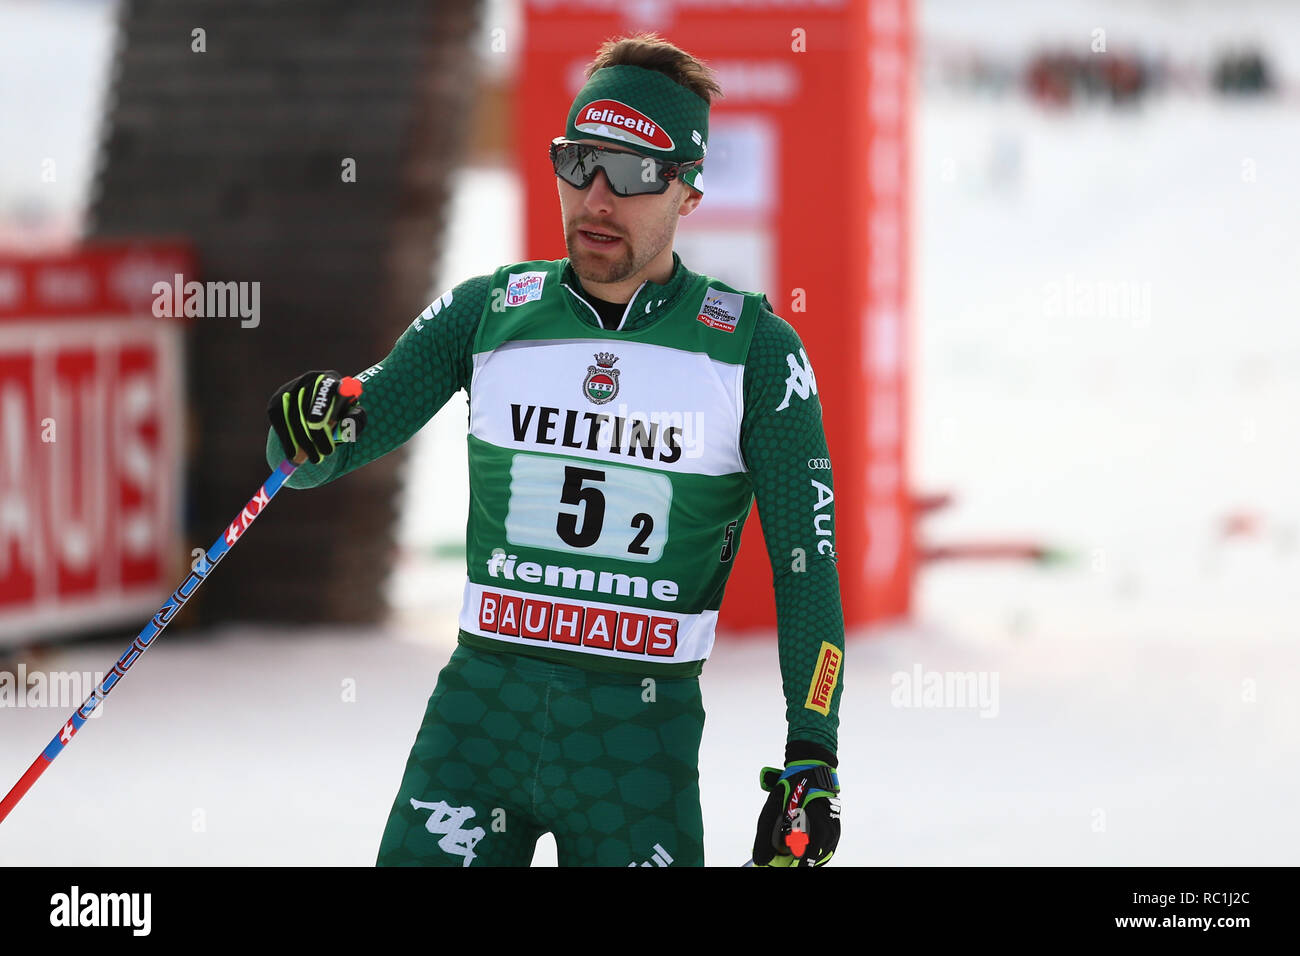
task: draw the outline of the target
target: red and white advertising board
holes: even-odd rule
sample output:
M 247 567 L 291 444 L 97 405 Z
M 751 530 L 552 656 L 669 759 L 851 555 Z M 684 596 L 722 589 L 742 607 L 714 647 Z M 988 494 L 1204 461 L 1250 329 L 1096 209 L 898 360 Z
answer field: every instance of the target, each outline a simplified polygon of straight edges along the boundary
M 0 254 L 0 646 L 15 646 L 148 618 L 175 583 L 176 570 L 185 563 L 180 544 L 181 440 L 183 399 L 182 322 L 152 317 L 153 283 L 192 272 L 190 252 L 182 245 L 117 243 L 28 258 Z

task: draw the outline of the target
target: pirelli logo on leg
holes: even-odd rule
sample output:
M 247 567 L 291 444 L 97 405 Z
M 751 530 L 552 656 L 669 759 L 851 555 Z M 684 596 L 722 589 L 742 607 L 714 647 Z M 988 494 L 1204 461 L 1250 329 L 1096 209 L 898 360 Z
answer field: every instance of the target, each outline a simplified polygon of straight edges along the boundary
M 829 716 L 829 709 L 837 683 L 842 660 L 842 652 L 831 643 L 823 641 L 804 707 L 818 712 L 825 716 Z

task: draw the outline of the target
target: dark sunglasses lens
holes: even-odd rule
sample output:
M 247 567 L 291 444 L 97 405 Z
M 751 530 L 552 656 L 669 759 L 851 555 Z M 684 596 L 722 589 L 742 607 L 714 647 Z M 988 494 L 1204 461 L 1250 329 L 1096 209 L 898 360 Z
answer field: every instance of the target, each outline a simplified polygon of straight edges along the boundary
M 658 175 L 660 167 L 656 161 L 652 167 L 647 166 L 644 158 L 630 153 L 608 151 L 584 145 L 562 144 L 555 147 L 554 164 L 557 175 L 577 188 L 587 188 L 597 168 L 603 169 L 612 190 L 616 195 L 625 196 L 664 192 L 668 183 Z
M 596 166 L 594 150 L 571 144 L 560 144 L 553 147 L 553 164 L 556 174 L 570 184 L 578 188 L 584 188 L 589 184 Z
M 667 183 L 659 176 L 660 164 L 656 161 L 639 156 L 625 153 L 615 154 L 606 153 L 606 157 L 609 162 L 604 166 L 612 188 L 615 193 L 623 196 L 660 193 L 667 189 Z

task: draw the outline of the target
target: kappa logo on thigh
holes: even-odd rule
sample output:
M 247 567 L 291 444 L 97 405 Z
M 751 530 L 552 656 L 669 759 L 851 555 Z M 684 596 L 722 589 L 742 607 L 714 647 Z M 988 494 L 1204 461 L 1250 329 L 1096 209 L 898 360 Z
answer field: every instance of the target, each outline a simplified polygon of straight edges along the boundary
M 476 811 L 471 807 L 451 807 L 445 801 L 423 802 L 411 798 L 410 803 L 415 810 L 423 809 L 433 811 L 424 826 L 429 833 L 442 836 L 438 846 L 445 852 L 463 857 L 463 866 L 469 866 L 475 858 L 474 847 L 486 835 L 482 827 L 475 827 L 469 830 L 461 829 L 461 824 L 473 817 Z

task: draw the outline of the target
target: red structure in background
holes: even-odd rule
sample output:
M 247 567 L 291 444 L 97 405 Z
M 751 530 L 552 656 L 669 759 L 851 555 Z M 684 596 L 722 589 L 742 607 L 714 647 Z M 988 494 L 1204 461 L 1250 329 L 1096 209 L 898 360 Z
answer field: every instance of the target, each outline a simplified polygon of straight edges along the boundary
M 128 622 L 150 614 L 174 584 L 178 567 L 190 559 L 180 547 L 182 344 L 183 323 L 152 317 L 153 283 L 193 273 L 189 249 L 180 245 L 113 243 L 37 257 L 0 256 L 0 647 Z
M 907 458 L 910 233 L 909 176 L 913 17 L 911 0 L 743 3 L 717 2 L 611 4 L 600 0 L 531 0 L 525 5 L 524 40 L 514 99 L 514 150 L 525 192 L 524 257 L 556 259 L 565 255 L 554 174 L 546 159 L 546 146 L 562 129 L 573 97 L 584 82 L 584 70 L 603 40 L 649 28 L 706 62 L 717 74 L 725 96 L 712 106 L 704 202 L 679 225 L 677 247 L 689 267 L 768 296 L 776 311 L 797 329 L 813 362 L 834 467 L 839 565 L 846 626 L 857 627 L 909 615 L 916 558 Z M 749 524 L 720 618 L 726 630 L 775 628 L 769 560 L 755 524 Z

